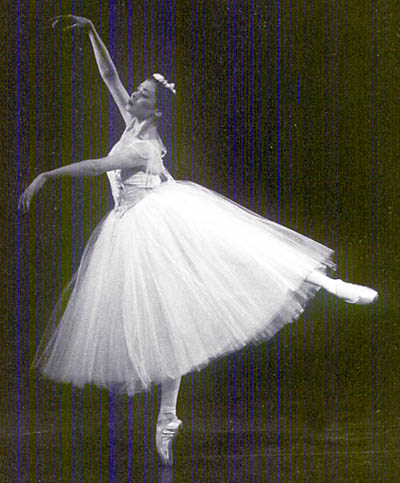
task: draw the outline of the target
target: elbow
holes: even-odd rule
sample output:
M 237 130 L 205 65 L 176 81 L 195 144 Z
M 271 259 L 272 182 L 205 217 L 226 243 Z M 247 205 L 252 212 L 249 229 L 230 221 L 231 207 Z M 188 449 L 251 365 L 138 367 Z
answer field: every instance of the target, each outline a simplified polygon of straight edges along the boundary
M 117 74 L 115 70 L 114 69 L 106 68 L 101 71 L 101 77 L 105 80 L 111 80 L 115 78 Z
M 89 176 L 97 176 L 101 175 L 104 171 L 101 164 L 98 160 L 92 159 L 88 161 L 87 170 L 87 174 L 88 172 Z

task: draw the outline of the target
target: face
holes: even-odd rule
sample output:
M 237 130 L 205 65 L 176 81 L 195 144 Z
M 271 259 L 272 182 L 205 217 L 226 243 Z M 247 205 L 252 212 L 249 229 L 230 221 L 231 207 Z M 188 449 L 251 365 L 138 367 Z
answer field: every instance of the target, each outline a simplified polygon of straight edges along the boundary
M 157 106 L 157 86 L 155 81 L 148 79 L 141 83 L 131 95 L 128 102 L 126 106 L 126 110 L 140 120 L 143 120 L 153 115 L 157 115 L 158 111 Z

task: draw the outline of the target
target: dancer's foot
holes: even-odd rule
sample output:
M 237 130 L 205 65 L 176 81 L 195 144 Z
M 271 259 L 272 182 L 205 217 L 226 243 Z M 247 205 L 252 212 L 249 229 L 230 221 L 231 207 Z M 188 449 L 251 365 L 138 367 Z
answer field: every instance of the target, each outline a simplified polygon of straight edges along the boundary
M 171 466 L 173 461 L 172 454 L 172 441 L 176 436 L 182 423 L 174 414 L 170 415 L 169 413 L 163 413 L 159 417 L 157 422 L 156 433 L 156 444 L 157 452 L 163 464 Z
M 333 281 L 332 293 L 343 300 L 348 303 L 361 305 L 365 305 L 374 303 L 378 298 L 378 293 L 374 290 L 368 287 L 363 286 L 349 283 L 343 281 L 343 280 L 338 279 Z

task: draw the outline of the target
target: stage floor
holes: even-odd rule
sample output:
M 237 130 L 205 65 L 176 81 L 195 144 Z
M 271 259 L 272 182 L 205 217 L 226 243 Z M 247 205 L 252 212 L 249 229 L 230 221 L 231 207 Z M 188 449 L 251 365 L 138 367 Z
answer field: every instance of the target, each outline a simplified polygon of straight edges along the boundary
M 241 413 L 234 419 L 224 416 L 223 410 L 206 418 L 201 410 L 191 417 L 185 409 L 184 425 L 174 445 L 175 462 L 172 468 L 166 469 L 159 464 L 154 445 L 154 429 L 156 414 L 152 409 L 152 396 L 137 397 L 136 402 L 109 398 L 102 403 L 79 408 L 77 401 L 60 411 L 45 411 L 20 417 L 18 426 L 11 424 L 9 415 L 3 414 L 1 464 L 2 481 L 13 482 L 229 482 L 268 482 L 371 481 L 398 482 L 400 475 L 400 451 L 398 436 L 399 418 L 392 417 L 392 424 L 385 424 L 381 414 L 362 421 L 354 414 L 342 414 L 328 426 L 321 427 L 318 422 L 302 421 L 293 414 L 289 419 L 287 415 L 262 417 Z

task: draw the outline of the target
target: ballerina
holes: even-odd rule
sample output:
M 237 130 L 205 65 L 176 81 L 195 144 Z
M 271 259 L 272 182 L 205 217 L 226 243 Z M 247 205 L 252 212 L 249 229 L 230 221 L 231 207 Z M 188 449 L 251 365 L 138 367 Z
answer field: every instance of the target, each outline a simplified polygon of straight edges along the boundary
M 166 150 L 156 127 L 163 114 L 160 110 L 160 96 L 176 96 L 175 86 L 158 73 L 143 81 L 130 96 L 122 84 L 111 57 L 91 21 L 82 17 L 69 15 L 56 17 L 53 26 L 63 21 L 69 22 L 66 29 L 80 29 L 88 34 L 100 74 L 111 94 L 127 126 L 120 139 L 106 157 L 89 159 L 44 172 L 37 176 L 20 197 L 19 207 L 27 213 L 33 197 L 47 181 L 66 176 L 88 177 L 107 173 L 111 185 L 115 206 L 101 221 L 88 240 L 78 269 L 69 285 L 69 297 L 55 327 L 46 332 L 35 361 L 45 375 L 57 381 L 74 384 L 79 387 L 89 383 L 131 395 L 151 388 L 153 384 L 161 384 L 161 401 L 156 429 L 156 447 L 162 463 L 172 465 L 172 442 L 183 422 L 175 415 L 181 376 L 208 365 L 209 361 L 237 350 L 252 342 L 266 340 L 301 314 L 305 305 L 321 288 L 351 304 L 372 304 L 379 296 L 373 289 L 331 278 L 326 274 L 333 269 L 332 250 L 310 239 L 266 219 L 213 192 L 191 182 L 175 181 L 164 167 L 163 160 Z

